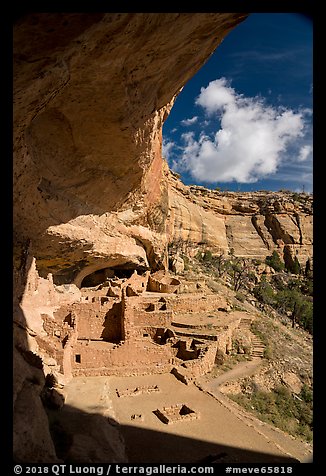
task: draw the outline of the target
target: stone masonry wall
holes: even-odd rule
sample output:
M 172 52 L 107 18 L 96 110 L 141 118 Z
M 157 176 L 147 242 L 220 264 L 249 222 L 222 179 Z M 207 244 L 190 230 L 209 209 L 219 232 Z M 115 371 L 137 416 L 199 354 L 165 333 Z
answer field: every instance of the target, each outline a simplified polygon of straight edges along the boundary
M 200 377 L 198 376 L 203 375 L 212 370 L 215 362 L 215 358 L 217 349 L 217 345 L 215 341 L 214 343 L 202 347 L 199 354 L 198 358 L 194 360 L 189 360 L 184 362 L 183 366 L 191 372 L 193 378 Z
M 200 344 L 200 352 L 197 359 L 187 361 L 180 365 L 175 366 L 171 372 L 181 381 L 186 384 L 191 382 L 198 377 L 207 373 L 212 370 L 215 363 L 216 354 L 217 350 L 217 344 L 218 343 L 214 342 L 209 344 Z
M 133 342 L 124 342 L 117 345 L 101 343 L 101 346 L 91 345 L 99 343 L 89 343 L 81 341 L 77 341 L 74 346 L 71 361 L 74 376 L 86 375 L 128 375 L 132 374 L 137 375 L 143 374 L 167 372 L 171 370 L 173 356 L 171 351 L 168 347 L 164 347 L 149 341 L 147 342 L 137 340 Z M 76 362 L 76 355 L 79 355 L 80 363 Z
M 134 320 L 135 326 L 150 327 L 148 326 L 159 327 L 166 327 L 170 326 L 172 318 L 172 311 L 159 311 L 145 312 L 140 310 L 134 309 Z
M 121 339 L 121 306 L 117 299 L 111 298 L 110 299 L 106 298 L 103 302 L 99 299 L 89 304 L 85 302 L 77 303 L 74 306 L 74 310 L 78 318 L 78 338 L 95 340 L 102 339 L 112 341 Z
M 233 321 L 229 323 L 229 325 L 224 328 L 219 331 L 217 341 L 217 351 L 218 351 L 223 355 L 227 354 L 231 349 L 232 351 L 232 336 L 235 330 L 239 327 L 241 319 L 241 318 L 238 319 Z
M 204 295 L 196 294 L 192 295 L 188 294 L 186 295 L 175 295 L 173 298 L 167 297 L 167 302 L 169 307 L 172 311 L 177 313 L 182 312 L 188 312 L 197 311 L 195 312 L 218 310 L 219 308 L 223 309 L 227 309 L 227 303 L 226 299 L 222 296 L 214 295 Z

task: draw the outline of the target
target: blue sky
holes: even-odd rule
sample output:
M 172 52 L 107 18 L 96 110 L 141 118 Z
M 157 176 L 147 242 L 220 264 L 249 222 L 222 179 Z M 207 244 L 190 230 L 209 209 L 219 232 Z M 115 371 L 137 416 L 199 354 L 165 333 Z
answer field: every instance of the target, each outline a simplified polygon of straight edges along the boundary
M 285 189 L 312 192 L 313 178 L 312 122 L 313 118 L 312 22 L 303 15 L 287 13 L 254 13 L 229 33 L 204 66 L 184 87 L 179 95 L 163 128 L 163 154 L 172 169 L 180 174 L 183 183 L 202 185 L 209 188 L 244 191 Z

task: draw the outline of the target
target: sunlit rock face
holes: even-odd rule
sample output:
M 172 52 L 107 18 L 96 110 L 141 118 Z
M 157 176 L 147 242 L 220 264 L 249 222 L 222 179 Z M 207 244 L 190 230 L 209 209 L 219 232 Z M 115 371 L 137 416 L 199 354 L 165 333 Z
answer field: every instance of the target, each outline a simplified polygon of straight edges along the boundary
M 14 455 L 17 462 L 59 462 L 48 426 L 40 395 L 45 382 L 45 375 L 57 363 L 44 343 L 43 312 L 49 316 L 66 301 L 73 302 L 80 298 L 78 287 L 87 274 L 109 268 L 158 270 L 167 266 L 166 246 L 170 237 L 168 222 L 171 211 L 168 178 L 161 154 L 162 128 L 176 97 L 184 85 L 206 61 L 228 32 L 247 16 L 241 13 L 173 13 L 169 14 L 125 13 L 41 13 L 18 16 L 14 28 L 14 321 Z M 114 435 L 105 442 L 105 458 L 98 460 L 123 461 L 123 443 Z M 75 437 L 72 448 L 81 443 Z
M 213 253 L 227 255 L 231 253 L 239 257 L 263 260 L 275 250 L 283 260 L 293 260 L 296 256 L 303 270 L 308 259 L 312 259 L 313 253 L 313 196 L 305 193 L 300 194 L 288 191 L 270 192 L 266 191 L 248 192 L 222 192 L 207 189 L 201 186 L 184 186 L 175 173 L 167 171 L 169 206 L 169 215 L 167 221 L 167 231 L 170 243 L 174 245 L 174 249 L 190 254 L 195 254 L 200 250 L 210 249 Z
M 55 283 L 71 282 L 82 268 L 102 260 L 107 265 L 129 263 L 160 269 L 164 263 L 165 222 L 168 211 L 167 186 L 163 176 L 161 151 L 162 125 L 182 87 L 204 63 L 229 31 L 247 16 L 239 13 L 167 14 L 124 13 L 68 14 L 27 14 L 17 20 L 14 32 L 14 227 L 18 242 L 30 241 L 30 250 L 36 256 L 38 269 L 43 276 L 52 271 Z

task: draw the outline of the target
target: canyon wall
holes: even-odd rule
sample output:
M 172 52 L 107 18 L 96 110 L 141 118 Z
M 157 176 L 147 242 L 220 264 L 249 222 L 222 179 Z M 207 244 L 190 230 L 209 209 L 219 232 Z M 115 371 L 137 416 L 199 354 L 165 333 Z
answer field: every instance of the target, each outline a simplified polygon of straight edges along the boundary
M 312 195 L 287 191 L 271 192 L 267 191 L 247 192 L 225 192 L 214 190 L 210 190 L 200 186 L 187 186 L 181 183 L 176 174 L 167 170 L 166 174 L 168 183 L 169 211 L 167 222 L 167 233 L 171 244 L 175 246 L 176 251 L 180 250 L 187 254 L 195 254 L 199 249 L 204 250 L 208 249 L 215 253 L 227 255 L 231 253 L 239 257 L 263 260 L 276 249 L 282 259 L 294 259 L 296 256 L 300 264 L 304 266 L 308 258 L 313 259 L 313 199 Z
M 168 184 L 161 155 L 162 125 L 183 86 L 205 62 L 227 34 L 248 15 L 241 13 L 174 13 L 164 14 L 142 13 L 33 13 L 18 15 L 14 28 L 14 135 L 14 197 L 14 400 L 14 453 L 16 462 L 58 462 L 40 396 L 44 383 L 44 363 L 39 346 L 42 338 L 42 313 L 56 312 L 60 300 L 79 300 L 78 289 L 68 287 L 97 270 L 108 267 L 158 270 L 166 266 L 168 237 L 166 230 L 169 207 Z M 116 461 L 113 448 L 110 460 Z
M 228 33 L 248 15 L 241 13 L 36 13 L 18 16 L 14 29 L 14 306 L 14 446 L 15 461 L 40 462 L 58 462 L 40 395 L 45 383 L 45 375 L 59 365 L 51 355 L 56 349 L 47 348 L 44 340 L 51 318 L 61 312 L 65 306 L 76 302 L 76 309 L 82 309 L 80 288 L 84 278 L 105 268 L 123 271 L 157 271 L 168 266 L 168 244 L 178 242 L 192 253 L 199 249 L 210 249 L 214 252 L 264 259 L 274 249 L 296 255 L 301 263 L 312 256 L 312 197 L 298 197 L 284 193 L 272 194 L 263 191 L 250 194 L 223 193 L 184 185 L 169 170 L 162 156 L 162 126 L 183 86 L 201 67 Z M 100 330 L 94 321 L 94 333 Z M 112 448 L 112 462 L 116 456 Z
M 72 282 L 77 273 L 86 267 L 120 265 L 159 269 L 164 266 L 165 226 L 168 205 L 167 186 L 163 176 L 161 149 L 162 124 L 167 117 L 176 97 L 184 85 L 203 64 L 229 31 L 247 15 L 238 13 L 178 14 L 115 13 L 79 14 L 26 14 L 17 20 L 14 31 L 14 208 L 15 256 L 19 258 L 21 248 L 29 244 L 29 253 L 36 257 L 37 268 L 44 278 L 51 271 L 57 284 Z

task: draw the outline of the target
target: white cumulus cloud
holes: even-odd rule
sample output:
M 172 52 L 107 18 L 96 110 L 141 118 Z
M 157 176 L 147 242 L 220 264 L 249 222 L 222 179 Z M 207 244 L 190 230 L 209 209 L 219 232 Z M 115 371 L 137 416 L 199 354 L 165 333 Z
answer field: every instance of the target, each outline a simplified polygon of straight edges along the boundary
M 302 162 L 308 159 L 310 156 L 312 152 L 312 146 L 310 145 L 304 145 L 300 150 L 299 152 L 298 159 L 299 162 Z
M 226 105 L 234 103 L 235 99 L 235 93 L 234 89 L 229 86 L 227 80 L 224 78 L 223 78 L 210 82 L 206 88 L 202 87 L 200 94 L 196 99 L 195 103 L 201 106 L 206 110 L 208 114 L 212 114 L 226 106 Z
M 188 170 L 195 179 L 212 183 L 216 181 L 223 182 L 235 181 L 245 183 L 255 182 L 260 179 L 276 172 L 280 164 L 285 160 L 288 147 L 294 147 L 300 137 L 300 148 L 298 155 L 299 162 L 304 160 L 311 154 L 311 146 L 302 143 L 305 133 L 305 111 L 296 112 L 286 108 L 269 106 L 260 98 L 246 97 L 237 93 L 230 85 L 226 78 L 221 78 L 209 83 L 206 88 L 202 88 L 196 100 L 196 104 L 201 106 L 209 117 L 216 120 L 218 129 L 213 137 L 202 132 L 197 140 L 193 132 L 186 133 L 181 136 L 184 144 L 181 159 L 179 163 L 179 170 Z
M 184 126 L 188 126 L 192 125 L 198 121 L 198 116 L 194 116 L 194 117 L 182 120 L 181 123 Z

